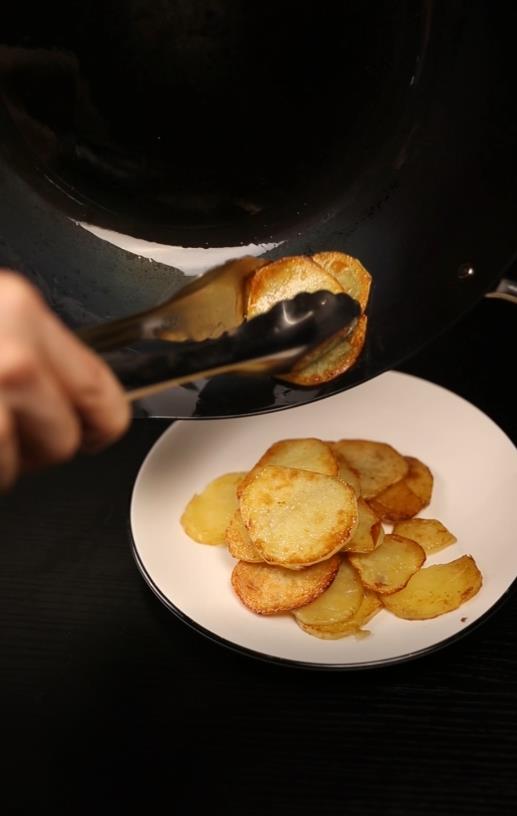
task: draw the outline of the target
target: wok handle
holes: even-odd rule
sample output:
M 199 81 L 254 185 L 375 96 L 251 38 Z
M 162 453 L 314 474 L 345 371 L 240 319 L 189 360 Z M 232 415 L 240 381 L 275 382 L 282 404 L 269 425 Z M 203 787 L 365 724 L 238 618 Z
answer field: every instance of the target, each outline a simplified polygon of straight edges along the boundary
M 507 277 L 503 277 L 494 291 L 487 293 L 486 298 L 501 299 L 506 300 L 517 305 L 517 281 Z

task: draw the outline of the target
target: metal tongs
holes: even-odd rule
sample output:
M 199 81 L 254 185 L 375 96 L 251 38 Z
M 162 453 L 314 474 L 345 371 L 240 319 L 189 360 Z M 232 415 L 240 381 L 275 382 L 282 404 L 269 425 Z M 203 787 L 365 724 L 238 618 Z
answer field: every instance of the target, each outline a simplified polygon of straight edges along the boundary
M 78 335 L 96 351 L 102 354 L 124 386 L 129 400 L 135 400 L 175 386 L 225 373 L 250 374 L 287 374 L 301 357 L 338 333 L 345 337 L 354 329 L 360 313 L 359 304 L 347 295 L 327 292 L 301 293 L 290 300 L 280 301 L 266 313 L 245 321 L 246 286 L 249 278 L 266 261 L 245 257 L 211 270 L 183 288 L 169 300 L 151 309 L 129 317 L 81 330 Z M 146 350 L 143 341 L 164 341 L 150 351 Z M 136 343 L 139 351 L 127 351 Z

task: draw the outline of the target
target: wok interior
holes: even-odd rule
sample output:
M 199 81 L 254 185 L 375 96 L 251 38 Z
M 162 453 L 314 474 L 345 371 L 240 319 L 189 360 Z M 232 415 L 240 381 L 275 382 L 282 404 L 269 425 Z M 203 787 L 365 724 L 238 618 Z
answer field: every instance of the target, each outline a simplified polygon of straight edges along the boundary
M 99 223 L 150 237 L 190 227 L 199 240 L 207 229 L 215 243 L 218 229 L 234 230 L 236 238 L 265 238 L 278 227 L 287 227 L 321 212 L 361 174 L 389 136 L 403 112 L 417 71 L 422 23 L 420 5 L 407 2 L 337 3 L 298 2 L 244 3 L 234 0 L 162 0 L 158 2 L 108 0 L 102 3 L 63 4 L 47 3 L 27 13 L 23 3 L 8 11 L 2 50 L 12 69 L 3 72 L 4 99 L 19 143 L 19 133 L 35 164 L 76 201 L 85 201 Z

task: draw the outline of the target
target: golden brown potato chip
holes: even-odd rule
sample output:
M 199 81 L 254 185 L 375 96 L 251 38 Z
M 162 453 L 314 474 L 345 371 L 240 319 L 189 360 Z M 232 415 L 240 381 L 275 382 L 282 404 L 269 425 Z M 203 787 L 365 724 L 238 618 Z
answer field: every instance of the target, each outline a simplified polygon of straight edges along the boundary
M 433 477 L 431 471 L 426 465 L 416 458 L 407 456 L 406 459 L 409 468 L 405 480 L 408 486 L 420 499 L 423 507 L 427 506 L 431 501 L 433 485 Z
M 306 355 L 297 363 L 289 374 L 282 375 L 281 379 L 302 386 L 312 386 L 327 382 L 343 374 L 355 364 L 360 355 L 364 345 L 367 327 L 367 315 L 362 315 L 358 321 L 356 327 L 351 335 L 345 338 L 341 337 L 333 338 L 329 346 L 325 347 L 323 353 L 313 353 L 310 358 Z
M 431 500 L 433 484 L 433 478 L 430 469 L 417 459 L 410 457 L 405 457 L 408 467 L 408 472 L 402 480 L 390 486 L 370 500 L 370 504 L 382 521 L 394 522 L 411 518 L 421 511 Z
M 304 470 L 275 466 L 267 466 L 262 468 L 245 488 L 240 499 L 241 515 L 253 543 L 266 562 L 291 567 L 312 564 L 327 558 L 336 552 L 351 538 L 357 524 L 357 502 L 353 489 L 338 478 Z
M 355 364 L 363 349 L 367 327 L 367 319 L 364 313 L 368 300 L 372 277 L 357 259 L 339 252 L 323 252 L 312 257 L 315 261 L 341 284 L 345 292 L 358 301 L 363 315 L 352 334 L 347 331 L 328 341 L 304 357 L 295 365 L 290 373 L 281 378 L 298 385 L 308 387 L 330 381 L 343 374 Z
M 371 284 L 371 276 L 361 263 L 355 258 L 340 252 L 322 252 L 314 255 L 312 259 L 322 266 L 325 270 L 336 278 L 348 295 L 359 302 L 362 312 L 366 310 Z
M 231 555 L 238 560 L 254 563 L 259 563 L 264 561 L 254 546 L 250 538 L 241 516 L 239 508 L 237 509 L 232 517 L 225 533 L 225 542 Z
M 246 474 L 241 472 L 222 475 L 211 482 L 199 495 L 195 495 L 189 502 L 181 518 L 181 523 L 186 534 L 197 542 L 214 545 L 224 544 L 226 530 L 231 519 L 238 506 L 236 491 L 237 485 Z
M 389 523 L 399 520 L 413 518 L 422 508 L 422 502 L 413 492 L 408 486 L 404 479 L 384 491 L 377 497 L 369 501 L 370 506 L 381 519 L 383 521 Z
M 253 611 L 259 614 L 268 615 L 292 610 L 311 602 L 327 589 L 336 576 L 340 563 L 339 557 L 335 556 L 325 561 L 298 571 L 294 571 L 266 564 L 253 564 L 241 561 L 234 568 L 231 579 L 233 588 L 242 602 Z
M 358 498 L 361 495 L 360 490 L 361 490 L 359 476 L 357 472 L 340 456 L 338 448 L 336 447 L 334 443 L 327 443 L 331 449 L 338 462 L 338 477 L 343 481 L 351 485 Z
M 343 551 L 357 553 L 369 553 L 376 549 L 382 542 L 384 538 L 384 530 L 381 523 L 369 505 L 362 498 L 358 498 L 358 524 L 353 536 L 347 544 L 343 547 Z
M 247 303 L 247 319 L 267 311 L 276 303 L 282 300 L 291 298 L 301 292 L 313 292 L 323 290 L 329 291 L 336 294 L 343 293 L 343 289 L 335 277 L 326 272 L 322 267 L 307 256 L 293 256 L 270 263 L 260 269 L 252 278 L 248 288 Z M 315 348 L 310 350 L 297 365 L 308 364 L 320 358 L 324 352 L 332 348 L 335 342 L 335 338 L 329 338 Z
M 385 443 L 367 440 L 353 439 L 344 439 L 334 443 L 334 448 L 359 475 L 362 496 L 366 499 L 375 497 L 389 486 L 404 478 L 408 472 L 409 466 L 404 457 L 399 454 L 393 447 Z
M 282 440 L 275 443 L 269 448 L 252 469 L 244 478 L 238 486 L 237 494 L 239 498 L 247 484 L 251 481 L 259 470 L 266 465 L 276 465 L 312 471 L 334 476 L 338 474 L 338 464 L 336 458 L 328 445 L 320 440 L 312 438 Z
M 418 518 L 397 522 L 394 528 L 393 532 L 417 542 L 423 548 L 427 555 L 435 553 L 456 542 L 456 537 L 451 533 L 447 529 L 440 521 L 433 519 L 424 519 Z
M 323 290 L 335 293 L 342 293 L 343 289 L 337 280 L 308 256 L 292 256 L 275 261 L 260 268 L 253 276 L 249 285 L 247 307 L 247 319 L 251 318 L 268 311 L 279 301 L 291 299 L 300 292 L 314 292 Z
M 413 574 L 417 572 L 425 561 L 425 551 L 415 542 L 397 535 L 392 534 L 385 536 L 380 546 L 371 553 L 363 554 L 350 554 L 349 559 L 351 563 L 357 570 L 364 586 L 369 589 L 378 593 L 387 594 L 396 592 L 405 586 Z
M 295 619 L 302 630 L 311 635 L 324 639 L 339 639 L 347 636 L 354 635 L 358 637 L 363 637 L 370 633 L 360 628 L 370 620 L 383 608 L 380 600 L 376 594 L 369 590 L 365 590 L 361 604 L 357 611 L 352 617 L 347 620 L 335 623 L 315 625 L 303 623 L 296 614 Z
M 433 565 L 422 569 L 415 573 L 403 589 L 391 595 L 382 595 L 382 601 L 385 607 L 398 617 L 410 620 L 422 620 L 436 617 L 456 609 L 477 594 L 482 585 L 482 576 L 472 556 L 465 555 L 449 563 Z
M 334 623 L 350 619 L 358 610 L 361 604 L 364 593 L 362 584 L 356 572 L 344 558 L 332 583 L 316 600 L 305 606 L 301 607 L 294 613 L 297 620 L 306 624 L 315 625 Z

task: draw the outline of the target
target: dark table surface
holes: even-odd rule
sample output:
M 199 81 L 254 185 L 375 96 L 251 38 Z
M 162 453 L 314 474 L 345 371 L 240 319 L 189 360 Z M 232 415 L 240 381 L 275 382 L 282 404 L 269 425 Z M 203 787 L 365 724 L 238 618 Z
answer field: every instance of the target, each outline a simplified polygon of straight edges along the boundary
M 127 532 L 130 493 L 140 462 L 168 423 L 156 420 L 139 420 L 124 440 L 98 458 L 83 458 L 44 474 L 23 480 L 11 494 L 0 499 L 1 732 L 4 751 L 0 812 L 119 814 L 134 806 L 141 813 L 194 813 L 201 804 L 212 813 L 419 814 L 510 814 L 517 804 L 517 599 L 514 593 L 496 614 L 458 643 L 416 661 L 387 668 L 349 673 L 320 673 L 266 664 L 229 652 L 185 627 L 162 607 L 143 583 L 130 554 Z M 514 389 L 517 312 L 512 304 L 485 300 L 449 332 L 406 364 L 402 369 L 441 384 L 470 400 L 494 419 L 515 442 L 517 435 Z

